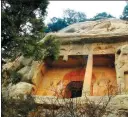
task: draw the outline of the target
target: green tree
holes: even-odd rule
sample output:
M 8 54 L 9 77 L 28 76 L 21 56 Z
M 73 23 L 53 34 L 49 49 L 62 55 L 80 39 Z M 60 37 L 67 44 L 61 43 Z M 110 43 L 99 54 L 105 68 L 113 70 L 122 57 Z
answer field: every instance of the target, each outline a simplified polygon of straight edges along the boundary
M 64 18 L 66 21 L 68 25 L 78 22 L 81 22 L 86 21 L 87 18 L 86 17 L 85 13 L 76 11 L 74 10 L 68 9 L 64 11 Z
M 66 9 L 68 10 L 64 10 L 62 18 L 53 17 L 53 19 L 52 17 L 50 24 L 49 22 L 45 31 L 46 33 L 49 32 L 55 32 L 65 27 L 74 23 L 86 21 L 87 20 L 86 15 L 82 12 L 74 11 L 76 10 Z
M 128 20 L 128 3 L 124 8 L 122 15 L 120 18 L 124 20 Z
M 10 57 L 10 58 L 14 57 L 15 58 L 19 53 L 23 53 L 22 50 L 33 49 L 37 41 L 41 39 L 42 37 L 43 29 L 44 25 L 43 21 L 46 14 L 46 10 L 48 3 L 48 1 L 46 0 L 2 0 L 1 17 L 2 17 L 1 20 L 2 28 L 1 35 L 2 53 L 2 58 Z
M 112 15 L 105 12 L 100 12 L 102 13 L 99 13 L 92 18 L 92 20 L 96 20 L 109 18 L 114 18 Z
M 57 31 L 67 26 L 68 26 L 66 21 L 64 20 L 66 19 L 54 17 L 51 19 L 51 23 L 48 24 L 46 30 L 45 31 L 46 33 L 51 32 Z

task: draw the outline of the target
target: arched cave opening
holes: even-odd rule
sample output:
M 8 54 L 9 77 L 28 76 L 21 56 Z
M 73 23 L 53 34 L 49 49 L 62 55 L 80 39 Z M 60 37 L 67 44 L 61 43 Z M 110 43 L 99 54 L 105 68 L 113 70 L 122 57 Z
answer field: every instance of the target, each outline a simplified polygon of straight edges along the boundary
M 67 85 L 66 89 L 70 92 L 71 95 L 71 98 L 80 97 L 81 97 L 82 93 L 83 83 L 83 81 L 72 81 Z

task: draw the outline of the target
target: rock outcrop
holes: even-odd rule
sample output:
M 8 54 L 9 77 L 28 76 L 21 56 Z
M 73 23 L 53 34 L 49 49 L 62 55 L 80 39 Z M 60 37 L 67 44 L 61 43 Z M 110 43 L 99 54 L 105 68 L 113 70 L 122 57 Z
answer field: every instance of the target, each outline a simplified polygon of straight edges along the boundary
M 15 98 L 21 95 L 26 95 L 31 94 L 31 91 L 34 86 L 32 83 L 32 78 L 35 71 L 37 67 L 36 67 L 38 64 L 38 62 L 33 61 L 32 58 L 26 58 L 22 56 L 18 57 L 15 61 L 6 63 L 3 67 L 2 70 L 4 78 L 4 81 L 9 81 L 8 83 L 10 84 L 6 84 L 7 86 L 2 87 L 2 94 L 4 97 Z M 16 84 L 12 84 L 11 81 L 10 74 L 13 72 L 20 74 L 19 78 L 20 77 L 21 77 L 19 82 Z
M 108 34 L 110 35 L 112 33 L 121 33 L 119 34 L 127 33 L 128 31 L 128 21 L 118 20 L 120 19 L 116 19 L 110 18 L 112 19 L 105 19 L 94 21 L 89 21 L 77 23 L 71 25 L 57 32 L 60 33 L 74 33 L 83 34 L 81 33 L 87 34 L 91 34 L 91 35 L 95 34 L 99 35 L 97 34 Z
M 22 96 L 31 94 L 31 91 L 33 87 L 33 85 L 25 82 L 20 82 L 14 85 L 9 85 L 8 88 L 8 93 L 10 98 L 15 98 L 16 99 L 21 97 Z
M 117 78 L 118 85 L 120 88 L 121 92 L 123 92 L 128 93 L 128 86 L 125 85 L 126 82 L 128 82 L 128 45 L 125 45 L 118 47 L 116 52 L 115 55 L 115 63 Z
M 82 22 L 71 25 L 55 33 L 51 33 L 47 34 L 44 38 L 45 38 L 50 35 L 57 36 L 57 37 L 62 43 L 61 42 L 60 52 L 60 56 L 63 56 L 63 60 L 68 61 L 68 56 L 87 55 L 87 57 L 90 53 L 90 50 L 92 50 L 92 55 L 111 54 L 115 55 L 115 63 L 117 78 L 117 80 L 119 87 L 121 83 L 121 88 L 120 86 L 121 92 L 124 92 L 123 89 L 128 89 L 128 85 L 127 87 L 124 83 L 125 81 L 127 85 L 128 83 L 128 21 L 125 21 L 117 19 L 104 19 L 106 20 L 90 21 Z M 10 85 L 5 88 L 4 86 L 3 90 L 4 94 L 7 90 L 8 92 L 8 96 L 11 97 L 16 97 L 20 95 L 29 94 L 30 94 L 35 84 L 37 85 L 39 84 L 41 80 L 40 80 L 44 75 L 46 70 L 43 67 L 43 63 L 39 63 L 38 61 L 33 61 L 32 58 L 26 58 L 22 56 L 20 56 L 13 62 L 9 62 L 2 67 L 2 71 L 15 71 L 20 74 L 21 74 L 21 81 L 18 83 L 14 85 Z M 9 76 L 5 76 L 9 79 L 11 77 Z M 42 39 L 40 42 L 44 41 Z
M 128 36 L 128 21 L 126 21 L 118 19 L 102 19 L 104 20 L 90 21 L 82 22 L 73 24 L 55 33 L 49 33 L 45 36 L 47 37 L 49 35 L 54 35 L 61 39 L 59 40 L 63 42 L 63 43 L 66 42 L 70 42 L 70 41 L 78 43 L 79 41 L 86 42 L 93 40 L 93 42 L 100 40 L 98 41 L 103 42 L 107 42 L 111 37 L 111 42 L 113 37 L 114 38 L 119 37 L 124 37 Z M 124 40 L 125 39 L 121 39 L 121 40 L 118 41 L 120 41 Z M 117 41 L 118 39 L 113 39 Z
M 18 57 L 14 60 L 16 61 L 6 63 L 2 68 L 2 71 L 7 70 L 17 70 L 19 67 L 24 66 L 31 65 L 32 59 L 33 58 L 26 58 L 22 56 Z

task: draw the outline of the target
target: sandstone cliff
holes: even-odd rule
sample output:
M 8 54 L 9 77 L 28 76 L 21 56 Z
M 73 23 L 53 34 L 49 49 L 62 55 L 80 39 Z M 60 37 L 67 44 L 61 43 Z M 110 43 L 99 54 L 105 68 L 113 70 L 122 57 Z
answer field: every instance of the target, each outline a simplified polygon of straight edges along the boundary
M 99 49 L 94 53 L 98 52 L 97 53 L 97 54 L 101 53 L 106 50 L 113 53 L 115 52 L 116 58 L 116 64 L 117 74 L 118 78 L 122 78 L 121 81 L 122 82 L 124 76 L 121 74 L 128 71 L 127 59 L 128 61 L 128 48 L 127 50 L 128 44 L 128 21 L 125 21 L 117 19 L 104 19 L 106 20 L 91 21 L 87 22 L 83 22 L 71 25 L 55 33 L 50 33 L 46 35 L 46 37 L 49 35 L 54 35 L 58 37 L 62 43 L 61 50 L 63 51 L 64 49 L 68 49 L 68 54 L 70 51 L 70 55 L 88 54 L 91 47 L 90 45 L 94 43 L 98 43 L 97 45 L 99 45 L 99 43 L 104 43 L 106 44 L 106 46 L 103 45 L 95 47 Z M 15 97 L 15 95 L 26 94 L 31 94 L 31 90 L 32 90 L 34 86 L 34 82 L 33 77 L 35 79 L 34 74 L 40 75 L 39 71 L 39 67 L 42 63 L 37 62 L 39 61 L 34 61 L 30 58 L 25 58 L 21 56 L 12 62 L 9 62 L 2 67 L 2 71 L 4 72 L 6 71 L 13 70 L 20 74 L 21 74 L 21 78 L 20 82 L 15 85 L 11 84 L 11 85 L 8 84 L 10 88 L 10 89 L 14 89 L 14 92 L 12 94 L 12 90 L 7 89 L 3 88 L 4 89 L 3 93 L 7 90 L 11 93 L 10 97 Z M 67 52 L 67 51 L 63 52 L 59 54 L 66 55 L 67 55 L 67 56 L 64 56 L 66 61 L 68 58 Z M 71 48 L 70 49 L 68 44 L 66 45 L 67 42 L 72 42 Z M 5 72 L 5 76 L 8 80 L 11 76 L 7 76 Z M 118 42 L 116 46 L 115 45 L 113 46 L 114 42 L 115 43 Z M 20 87 L 24 87 L 25 85 L 25 89 L 23 88 L 17 89 Z M 81 51 L 76 54 L 76 50 L 77 51 Z M 108 41 L 111 44 L 107 45 Z M 28 89 L 27 92 L 23 90 Z M 124 42 L 121 44 L 120 46 L 120 42 Z M 86 46 L 82 46 L 83 43 Z M 62 48 L 63 46 L 65 48 L 63 49 Z M 88 51 L 86 48 L 88 48 L 89 47 Z M 125 44 L 125 46 L 121 46 Z M 102 51 L 102 52 L 99 50 L 104 50 Z M 81 43 L 78 42 L 82 42 L 82 44 Z M 117 49 L 117 54 L 116 52 Z

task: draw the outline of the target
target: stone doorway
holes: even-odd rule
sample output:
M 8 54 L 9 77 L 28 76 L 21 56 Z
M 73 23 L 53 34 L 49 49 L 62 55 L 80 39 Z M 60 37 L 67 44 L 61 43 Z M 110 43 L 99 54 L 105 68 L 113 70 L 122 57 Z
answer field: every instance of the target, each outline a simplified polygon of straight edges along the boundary
M 71 98 L 80 97 L 81 97 L 82 93 L 83 83 L 83 81 L 71 81 L 66 87 L 67 91 L 66 89 L 67 92 L 64 93 L 69 93 L 70 91 Z

